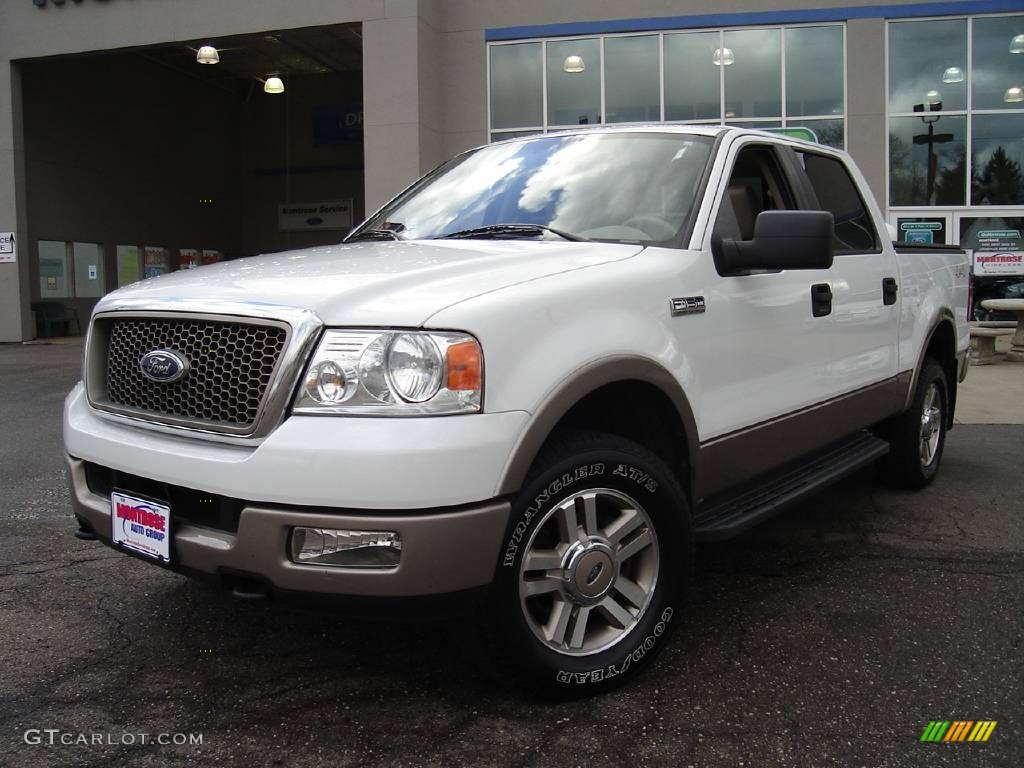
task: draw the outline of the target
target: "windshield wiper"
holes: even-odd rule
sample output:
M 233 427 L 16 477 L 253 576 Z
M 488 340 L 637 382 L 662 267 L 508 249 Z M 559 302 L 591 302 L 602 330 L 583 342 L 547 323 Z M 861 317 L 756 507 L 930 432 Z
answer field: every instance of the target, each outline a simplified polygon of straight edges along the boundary
M 353 242 L 361 240 L 401 240 L 397 233 L 391 230 L 385 229 L 366 229 L 346 239 L 345 242 Z
M 457 231 L 440 236 L 438 239 L 468 239 L 480 237 L 519 236 L 535 237 L 549 232 L 569 241 L 589 241 L 587 238 L 543 225 L 531 224 L 508 223 L 489 225 Z

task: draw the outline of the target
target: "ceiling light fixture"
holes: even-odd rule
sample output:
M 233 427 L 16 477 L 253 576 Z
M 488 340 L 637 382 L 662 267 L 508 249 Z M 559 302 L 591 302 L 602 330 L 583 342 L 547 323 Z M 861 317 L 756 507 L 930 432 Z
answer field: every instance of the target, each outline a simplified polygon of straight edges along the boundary
M 198 50 L 196 54 L 196 61 L 201 64 L 215 64 L 219 63 L 220 59 L 218 51 L 214 46 L 208 45 L 203 45 Z
M 926 94 L 925 99 L 926 103 L 930 105 L 940 104 L 942 100 L 941 95 L 937 90 L 929 90 Z
M 1024 102 L 1024 88 L 1018 86 L 1014 86 L 1007 89 L 1004 94 L 1003 100 L 1007 103 L 1017 103 Z
M 585 72 L 585 63 L 583 58 L 578 55 L 570 55 L 565 58 L 563 64 L 563 71 L 572 74 Z
M 727 47 L 722 48 L 716 48 L 713 54 L 712 60 L 714 65 L 719 66 L 727 66 L 732 65 L 735 61 L 735 57 L 733 51 Z
M 281 77 L 274 75 L 270 75 L 264 82 L 264 92 L 270 94 L 279 94 L 285 92 L 285 87 Z
M 959 67 L 953 66 L 945 69 L 942 78 L 942 82 L 949 84 L 960 83 L 964 81 L 964 71 Z
M 1009 52 L 1013 54 L 1019 54 L 1024 53 L 1024 34 L 1017 34 L 1012 39 L 1009 48 Z

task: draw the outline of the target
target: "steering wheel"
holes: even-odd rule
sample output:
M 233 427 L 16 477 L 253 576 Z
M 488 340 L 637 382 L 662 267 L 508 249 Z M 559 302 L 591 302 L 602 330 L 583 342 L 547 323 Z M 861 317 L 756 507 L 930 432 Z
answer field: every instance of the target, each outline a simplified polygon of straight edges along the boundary
M 675 236 L 678 228 L 659 216 L 648 214 L 641 214 L 632 217 L 624 222 L 623 226 L 636 228 L 642 230 L 653 240 L 670 240 Z

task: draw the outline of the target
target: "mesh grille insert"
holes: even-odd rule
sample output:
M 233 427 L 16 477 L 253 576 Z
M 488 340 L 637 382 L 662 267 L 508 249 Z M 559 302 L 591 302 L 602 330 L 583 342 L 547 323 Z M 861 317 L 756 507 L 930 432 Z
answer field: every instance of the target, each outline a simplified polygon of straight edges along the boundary
M 255 423 L 287 339 L 287 330 L 278 326 L 183 318 L 127 318 L 110 321 L 106 366 L 107 401 L 112 405 L 160 415 L 204 422 L 225 427 L 249 427 Z M 148 352 L 161 349 L 175 352 L 187 359 L 190 371 L 183 379 L 169 384 L 149 380 L 140 371 L 140 359 Z

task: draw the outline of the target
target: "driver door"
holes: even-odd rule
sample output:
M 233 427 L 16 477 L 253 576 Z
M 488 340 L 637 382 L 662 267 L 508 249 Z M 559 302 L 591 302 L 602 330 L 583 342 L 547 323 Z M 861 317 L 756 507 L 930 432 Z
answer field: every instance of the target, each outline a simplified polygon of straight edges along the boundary
M 695 353 L 695 367 L 701 380 L 701 440 L 717 440 L 799 411 L 829 398 L 831 322 L 828 316 L 815 317 L 812 312 L 812 285 L 831 284 L 831 270 L 797 270 L 767 271 L 738 275 L 724 275 L 715 265 L 706 308 L 707 339 Z M 797 204 L 781 158 L 775 146 L 754 139 L 734 144 L 716 196 L 716 207 L 702 247 L 705 263 L 714 264 L 711 243 L 716 236 L 752 240 L 757 215 L 763 211 L 796 209 Z

